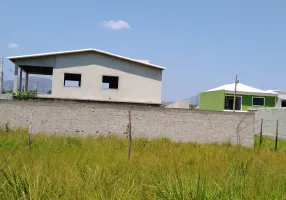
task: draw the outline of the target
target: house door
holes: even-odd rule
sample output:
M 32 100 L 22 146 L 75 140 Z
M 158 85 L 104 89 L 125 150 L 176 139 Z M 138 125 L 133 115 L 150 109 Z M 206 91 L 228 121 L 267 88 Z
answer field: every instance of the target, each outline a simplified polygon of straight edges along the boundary
M 232 96 L 226 96 L 225 99 L 225 110 L 233 110 L 234 97 Z M 242 97 L 241 96 L 237 96 L 236 99 L 235 111 L 236 110 L 241 110 L 242 101 Z

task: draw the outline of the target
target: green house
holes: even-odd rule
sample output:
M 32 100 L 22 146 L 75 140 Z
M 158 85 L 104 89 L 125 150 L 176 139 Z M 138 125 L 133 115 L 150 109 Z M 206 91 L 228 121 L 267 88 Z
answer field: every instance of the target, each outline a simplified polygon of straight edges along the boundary
M 238 82 L 236 90 L 236 97 L 235 110 L 240 111 L 247 111 L 248 109 L 262 107 L 275 107 L 276 105 L 278 93 L 271 91 L 266 91 L 255 88 L 239 83 Z M 226 111 L 233 110 L 235 83 L 231 84 L 228 84 L 200 93 L 200 110 L 207 110 Z

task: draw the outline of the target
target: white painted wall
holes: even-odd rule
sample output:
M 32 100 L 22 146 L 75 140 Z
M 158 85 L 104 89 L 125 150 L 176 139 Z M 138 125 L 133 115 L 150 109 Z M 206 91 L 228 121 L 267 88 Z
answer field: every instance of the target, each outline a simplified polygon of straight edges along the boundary
M 282 94 L 284 97 L 286 95 L 286 91 L 274 91 L 277 92 L 279 94 L 277 98 L 276 107 L 281 107 L 281 101 L 284 100 L 280 98 Z

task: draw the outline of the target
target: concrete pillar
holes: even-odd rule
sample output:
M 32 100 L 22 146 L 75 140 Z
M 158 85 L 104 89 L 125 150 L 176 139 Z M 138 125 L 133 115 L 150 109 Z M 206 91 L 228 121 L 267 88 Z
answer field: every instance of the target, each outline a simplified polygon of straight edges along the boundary
M 23 90 L 22 89 L 22 69 L 20 67 L 20 72 L 19 85 L 19 91 Z
M 28 91 L 28 79 L 29 75 L 30 74 L 26 73 L 25 80 L 25 91 Z
M 277 107 L 282 107 L 281 103 L 282 105 L 282 101 L 279 97 L 275 98 L 277 99 L 276 106 Z
M 35 90 L 37 91 L 38 89 L 38 80 L 36 78 L 34 89 Z
M 17 92 L 18 88 L 18 67 L 19 69 L 18 65 L 15 64 L 14 75 L 14 79 L 13 92 Z

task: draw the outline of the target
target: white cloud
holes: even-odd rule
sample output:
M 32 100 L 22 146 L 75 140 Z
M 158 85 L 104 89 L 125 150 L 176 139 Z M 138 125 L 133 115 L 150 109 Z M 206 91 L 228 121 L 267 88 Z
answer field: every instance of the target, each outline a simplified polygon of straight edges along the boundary
M 130 29 L 131 29 L 131 27 L 128 23 L 128 22 L 122 20 L 116 21 L 109 20 L 111 21 L 106 21 L 102 22 L 102 26 L 103 26 L 110 29 L 115 30 Z
M 8 45 L 8 48 L 19 48 L 19 45 L 16 43 L 12 43 Z

